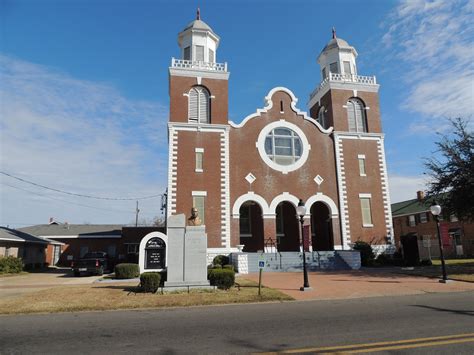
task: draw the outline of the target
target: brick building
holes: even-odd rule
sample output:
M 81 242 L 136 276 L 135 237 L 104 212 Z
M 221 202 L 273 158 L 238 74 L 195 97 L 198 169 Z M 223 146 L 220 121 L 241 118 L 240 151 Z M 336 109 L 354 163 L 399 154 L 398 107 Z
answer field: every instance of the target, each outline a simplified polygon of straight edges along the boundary
M 191 208 L 195 206 L 206 226 L 209 253 L 237 251 L 237 246 L 244 245 L 244 251 L 253 252 L 265 250 L 300 251 L 299 227 L 295 209 L 301 198 L 306 204 L 305 224 L 309 225 L 313 250 L 348 250 L 355 241 L 362 240 L 372 243 L 376 249 L 385 250 L 393 243 L 392 221 L 378 95 L 379 86 L 374 76 L 358 76 L 356 59 L 357 51 L 345 41 L 337 37 L 335 32 L 318 57 L 322 77 L 309 99 L 309 115 L 298 108 L 298 100 L 289 88 L 279 87 L 271 89 L 265 99 L 265 106 L 237 123 L 228 120 L 228 83 L 230 74 L 227 63 L 217 63 L 217 51 L 220 38 L 200 17 L 196 18 L 178 36 L 180 59 L 172 58 L 169 74 L 170 111 L 169 122 L 168 215 L 182 213 L 189 215 Z
M 408 258 L 412 258 L 414 262 L 430 259 L 433 257 L 439 257 L 439 247 L 437 237 L 437 229 L 435 220 L 430 211 L 432 200 L 426 200 L 422 191 L 417 191 L 417 198 L 392 204 L 392 211 L 395 242 L 396 247 L 403 250 L 404 254 L 408 254 Z M 447 257 L 455 257 L 470 256 L 474 255 L 474 223 L 468 223 L 460 221 L 453 215 L 442 214 L 440 217 L 440 222 L 444 255 Z

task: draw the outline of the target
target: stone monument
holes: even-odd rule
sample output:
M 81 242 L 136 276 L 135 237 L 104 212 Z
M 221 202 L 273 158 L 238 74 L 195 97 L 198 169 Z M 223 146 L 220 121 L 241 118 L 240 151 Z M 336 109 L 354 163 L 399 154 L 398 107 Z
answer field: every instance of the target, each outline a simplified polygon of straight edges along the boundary
M 210 287 L 207 278 L 207 236 L 205 232 L 205 226 L 201 225 L 192 225 L 186 226 L 186 218 L 184 214 L 174 215 L 169 217 L 167 223 L 167 234 L 168 238 L 167 253 L 167 280 L 164 287 L 188 287 L 201 288 Z
M 166 270 L 167 260 L 167 249 L 168 239 L 166 235 L 162 233 L 158 232 L 153 232 L 146 235 L 141 241 L 139 247 L 139 261 L 140 273 L 147 272 L 158 272 Z

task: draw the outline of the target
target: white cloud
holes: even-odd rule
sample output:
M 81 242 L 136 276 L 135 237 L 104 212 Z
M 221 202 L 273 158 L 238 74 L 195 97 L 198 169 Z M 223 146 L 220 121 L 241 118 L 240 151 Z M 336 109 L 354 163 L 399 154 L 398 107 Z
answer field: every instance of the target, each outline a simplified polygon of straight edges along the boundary
M 166 130 L 167 108 L 158 102 L 147 102 L 128 99 L 110 85 L 77 79 L 53 69 L 20 60 L 0 54 L 0 74 L 2 78 L 0 89 L 1 111 L 1 170 L 41 184 L 72 192 L 93 195 L 119 197 L 145 196 L 163 192 L 166 184 L 167 142 Z M 86 220 L 92 223 L 128 223 L 133 220 L 134 202 L 112 202 L 74 198 L 42 190 L 2 176 L 0 223 L 45 223 L 49 215 L 74 223 L 81 223 Z M 102 208 L 103 212 L 56 201 L 7 186 L 5 183 L 48 196 Z M 142 202 L 142 214 L 155 215 L 159 214 L 159 204 L 156 199 Z M 119 214 L 117 210 L 132 212 Z M 109 214 L 106 209 L 116 210 Z
M 402 105 L 402 109 L 422 114 L 422 121 L 432 122 L 441 118 L 461 116 L 466 117 L 472 116 L 474 112 L 474 68 L 472 60 L 474 56 L 474 28 L 472 19 L 473 1 L 458 0 L 454 1 L 437 0 L 433 1 L 413 0 L 404 0 L 398 5 L 390 16 L 386 24 L 387 30 L 383 37 L 383 42 L 391 54 L 396 53 L 393 59 L 394 66 L 398 61 L 398 69 L 403 71 L 402 79 L 407 88 L 405 99 Z M 420 126 L 420 121 L 414 125 Z
M 405 176 L 393 174 L 394 175 L 389 175 L 389 184 L 391 203 L 403 201 L 416 198 L 416 191 L 422 190 L 426 190 L 426 178 L 422 176 Z

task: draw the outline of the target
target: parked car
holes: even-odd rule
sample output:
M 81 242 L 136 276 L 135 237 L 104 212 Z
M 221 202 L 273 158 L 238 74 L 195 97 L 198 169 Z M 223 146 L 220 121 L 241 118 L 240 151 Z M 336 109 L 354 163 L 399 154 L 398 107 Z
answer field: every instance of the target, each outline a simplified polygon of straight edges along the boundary
M 71 268 L 73 272 L 74 276 L 79 276 L 83 273 L 91 274 L 96 275 L 103 275 L 104 272 L 109 271 L 109 258 L 107 252 L 88 252 L 80 259 L 71 263 Z

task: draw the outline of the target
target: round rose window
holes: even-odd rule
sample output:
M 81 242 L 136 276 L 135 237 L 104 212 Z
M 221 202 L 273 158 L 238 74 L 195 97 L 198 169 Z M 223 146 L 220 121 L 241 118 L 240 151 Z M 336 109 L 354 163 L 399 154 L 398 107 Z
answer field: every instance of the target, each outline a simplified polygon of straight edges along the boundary
M 268 133 L 265 139 L 265 152 L 270 159 L 274 162 L 281 165 L 289 165 L 293 164 L 301 158 L 302 148 L 301 138 L 292 130 L 288 128 L 280 128 L 282 127 L 274 129 Z

